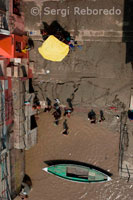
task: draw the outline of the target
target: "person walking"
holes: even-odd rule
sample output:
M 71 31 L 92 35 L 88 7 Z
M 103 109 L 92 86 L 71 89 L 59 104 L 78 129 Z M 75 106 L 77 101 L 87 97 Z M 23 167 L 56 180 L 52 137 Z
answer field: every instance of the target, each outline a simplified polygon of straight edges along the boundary
M 68 129 L 67 120 L 65 119 L 63 123 L 63 130 L 62 134 L 67 135 L 68 135 Z
M 56 97 L 55 102 L 59 105 L 60 104 L 60 100 L 57 98 Z
M 57 125 L 59 124 L 60 113 L 56 111 L 51 115 L 53 115 L 55 119 L 54 124 Z
M 59 99 L 55 99 L 54 98 L 55 102 L 53 106 L 53 107 L 56 111 L 61 107 L 59 106 L 60 102 Z
M 61 115 L 61 109 L 59 105 L 60 103 L 59 99 L 55 99 L 56 104 L 55 102 L 53 106 L 53 107 L 56 111 L 57 113 L 58 111 L 59 117 L 60 119 Z
M 47 97 L 46 98 L 46 106 L 44 110 L 44 112 L 49 112 L 52 108 L 51 104 L 51 100 Z
M 68 98 L 67 99 L 68 107 L 70 108 L 73 113 L 74 108 L 73 110 L 72 99 Z
M 41 105 L 40 107 L 40 102 L 38 96 L 37 98 L 37 94 L 36 92 L 33 100 L 33 106 L 37 108 L 38 109 L 40 109 Z
M 88 120 L 92 121 L 90 122 L 92 123 L 96 123 L 96 114 L 93 110 L 93 108 L 88 114 Z
M 100 118 L 99 122 L 106 120 L 105 119 L 104 114 L 102 110 L 100 110 Z

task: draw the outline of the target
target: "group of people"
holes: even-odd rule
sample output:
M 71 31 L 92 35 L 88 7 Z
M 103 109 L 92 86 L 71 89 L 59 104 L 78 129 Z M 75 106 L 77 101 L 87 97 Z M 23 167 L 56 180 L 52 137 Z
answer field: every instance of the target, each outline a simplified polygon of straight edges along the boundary
M 51 35 L 53 35 L 61 41 L 65 43 L 67 43 L 67 38 L 71 37 L 70 36 L 69 32 L 65 31 L 64 28 L 63 29 L 57 21 L 53 21 L 49 26 L 46 22 L 43 22 L 43 24 L 44 28 L 40 30 L 40 32 L 42 36 L 43 40 L 45 40 Z
M 40 32 L 44 41 L 51 35 L 53 35 L 58 39 L 64 43 L 68 45 L 69 45 L 70 49 L 72 49 L 72 50 L 76 47 L 80 48 L 81 49 L 82 47 L 76 43 L 78 42 L 74 40 L 75 39 L 71 37 L 69 32 L 65 31 L 60 25 L 57 21 L 53 21 L 51 25 L 46 24 L 48 23 L 43 22 L 44 28 L 40 30 Z
M 49 112 L 53 107 L 54 111 L 52 114 L 54 117 L 54 125 L 58 126 L 59 124 L 60 119 L 61 121 L 62 110 L 60 106 L 60 102 L 59 99 L 55 99 L 55 102 L 52 108 L 51 101 L 47 96 L 46 100 L 47 104 L 44 110 L 44 112 Z M 64 108 L 64 112 L 63 116 L 66 117 L 70 118 L 70 116 L 73 111 L 72 103 L 70 102 L 68 103 L 69 107 L 68 108 L 66 107 Z M 68 135 L 68 131 L 69 127 L 68 129 L 67 119 L 65 119 L 63 123 L 63 129 L 62 134 L 67 135 Z
M 100 113 L 99 118 L 99 120 L 96 115 L 96 114 L 93 109 L 88 113 L 88 120 L 90 120 L 90 122 L 95 124 L 97 122 L 101 122 L 105 120 L 104 114 L 102 110 L 101 109 L 99 115 Z

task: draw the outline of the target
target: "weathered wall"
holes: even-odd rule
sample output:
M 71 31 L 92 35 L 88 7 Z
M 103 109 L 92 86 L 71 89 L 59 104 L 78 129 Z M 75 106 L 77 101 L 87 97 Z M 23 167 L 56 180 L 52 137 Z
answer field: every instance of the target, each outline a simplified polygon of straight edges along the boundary
M 12 196 L 14 196 L 19 193 L 20 188 L 24 175 L 25 166 L 24 159 L 24 151 L 15 149 L 11 149 L 10 154 L 11 171 L 11 192 Z

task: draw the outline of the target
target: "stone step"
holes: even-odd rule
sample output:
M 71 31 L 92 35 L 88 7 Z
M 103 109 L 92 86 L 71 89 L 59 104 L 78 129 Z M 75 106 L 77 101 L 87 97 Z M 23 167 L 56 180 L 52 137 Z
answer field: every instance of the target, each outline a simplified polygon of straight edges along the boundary
M 78 30 L 78 35 L 75 35 L 75 34 L 74 30 L 70 30 L 70 35 L 76 39 L 74 40 L 81 42 L 88 41 L 111 42 L 133 42 L 133 31 L 124 32 L 122 31 L 106 31 L 100 30 L 102 31 L 86 30 Z M 40 30 L 34 31 L 36 30 L 33 30 L 29 32 L 29 36 L 34 40 L 43 40 L 41 34 L 40 35 Z
M 121 41 L 129 42 L 133 42 L 133 34 L 132 30 L 131 32 L 115 31 L 97 31 L 89 30 L 85 30 L 83 31 L 79 31 L 79 35 L 74 38 L 78 41 L 95 41 L 116 42 L 123 42 Z M 74 32 L 71 32 L 72 35 L 74 35 Z
M 77 81 L 81 79 L 81 75 L 80 73 L 75 73 L 77 72 L 73 73 L 68 73 L 67 75 L 57 74 L 52 73 L 48 74 L 44 75 L 46 74 L 40 74 L 36 73 L 36 76 L 33 77 L 38 79 L 35 79 L 36 82 L 43 80 L 44 80 L 44 82 L 50 81 L 51 82 L 63 83 L 66 82 L 70 81 L 74 80 L 72 81 Z M 82 77 L 82 78 L 93 79 L 97 78 L 96 74 L 91 74 L 87 76 L 86 74 L 82 74 Z

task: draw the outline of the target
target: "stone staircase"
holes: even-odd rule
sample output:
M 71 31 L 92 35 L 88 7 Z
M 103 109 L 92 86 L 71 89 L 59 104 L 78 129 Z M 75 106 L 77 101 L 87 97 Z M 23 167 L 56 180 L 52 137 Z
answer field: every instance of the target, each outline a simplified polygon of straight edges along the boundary
M 133 31 L 124 31 L 122 30 L 118 31 L 108 30 L 110 31 L 100 30 L 97 31 L 93 30 L 77 30 L 78 34 L 73 30 L 69 30 L 71 36 L 75 38 L 76 41 L 80 42 L 91 41 L 96 42 L 94 41 L 103 42 L 133 42 Z M 40 30 L 32 30 L 27 34 L 34 40 L 43 40 L 42 37 L 41 33 L 40 35 Z

